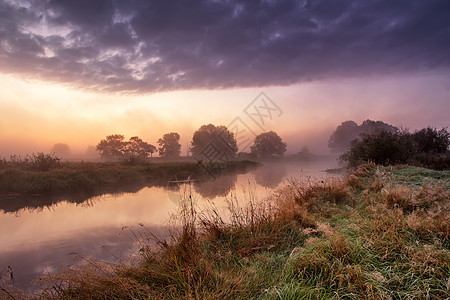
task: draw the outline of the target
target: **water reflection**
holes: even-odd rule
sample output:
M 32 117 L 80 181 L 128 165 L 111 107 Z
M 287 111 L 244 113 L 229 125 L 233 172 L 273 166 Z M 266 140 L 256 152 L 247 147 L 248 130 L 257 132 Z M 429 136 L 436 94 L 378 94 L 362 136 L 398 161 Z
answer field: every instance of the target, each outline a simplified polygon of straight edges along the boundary
M 264 187 L 269 188 L 275 188 L 280 185 L 287 174 L 287 169 L 286 165 L 280 165 L 280 167 L 276 168 L 275 168 L 270 165 L 269 166 L 265 165 L 260 168 L 254 172 L 255 179 L 256 183 Z
M 13 267 L 16 283 L 20 286 L 26 286 L 31 278 L 73 264 L 76 254 L 109 261 L 125 257 L 130 253 L 130 247 L 136 240 L 133 234 L 121 227 L 143 228 L 138 224 L 144 224 L 146 228 L 163 235 L 167 234 L 167 225 L 173 213 L 177 210 L 179 201 L 188 194 L 192 195 L 199 207 L 205 207 L 210 201 L 226 210 L 226 199 L 231 193 L 244 202 L 249 192 L 261 199 L 266 196 L 288 177 L 323 177 L 325 169 L 333 166 L 334 162 L 308 163 L 295 164 L 291 162 L 287 164 L 266 164 L 262 167 L 244 174 L 227 174 L 217 177 L 213 180 L 196 180 L 161 186 L 144 187 L 135 185 L 122 189 L 120 193 L 108 194 L 87 198 L 85 196 L 54 198 L 33 197 L 29 198 L 9 198 L 0 200 L 0 266 L 0 271 L 7 266 Z
M 231 190 L 235 188 L 237 180 L 237 174 L 232 175 L 223 175 L 207 181 L 200 181 L 194 183 L 195 190 L 201 197 L 209 199 L 213 199 L 217 197 L 224 197 L 228 195 Z
M 23 244 L 19 247 L 10 248 L 0 252 L 0 266 L 11 266 L 14 277 L 14 283 L 18 286 L 24 288 L 28 286 L 30 282 L 38 276 L 59 271 L 82 260 L 86 257 L 100 258 L 104 261 L 117 263 L 118 259 L 128 257 L 133 248 L 129 246 L 138 243 L 134 234 L 128 230 L 115 227 L 101 227 L 94 230 L 84 231 L 69 232 L 62 236 L 58 236 L 51 240 L 42 243 L 30 241 Z M 167 236 L 168 230 L 166 227 L 158 226 L 150 228 L 153 232 L 161 236 Z M 139 227 L 134 230 L 138 231 Z
M 151 186 L 160 187 L 164 185 L 160 184 L 156 185 L 150 184 L 138 183 L 136 184 L 131 184 L 119 186 L 113 188 L 101 189 L 92 193 L 84 193 L 68 195 L 63 196 L 59 195 L 44 196 L 38 195 L 25 196 L 17 194 L 13 194 L 0 196 L 0 212 L 2 211 L 7 213 L 14 212 L 18 212 L 22 210 L 33 209 L 38 210 L 46 208 L 49 209 L 54 206 L 63 201 L 76 204 L 80 204 L 84 203 L 88 204 L 97 198 L 107 194 L 119 196 L 128 193 L 136 193 L 146 187 L 153 187 Z

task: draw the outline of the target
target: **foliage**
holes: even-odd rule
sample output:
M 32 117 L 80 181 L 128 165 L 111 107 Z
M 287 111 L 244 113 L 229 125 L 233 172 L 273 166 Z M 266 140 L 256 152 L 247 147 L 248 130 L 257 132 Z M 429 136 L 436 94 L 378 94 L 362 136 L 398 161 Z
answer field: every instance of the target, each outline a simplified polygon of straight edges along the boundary
M 236 139 L 233 133 L 228 130 L 226 126 L 216 126 L 212 124 L 208 124 L 200 127 L 193 135 L 191 151 L 194 156 L 201 157 L 204 155 L 209 160 L 227 160 L 236 157 L 238 149 Z
M 8 168 L 10 166 L 17 167 L 29 170 L 29 169 L 39 171 L 45 172 L 55 168 L 59 167 L 60 165 L 61 158 L 54 154 L 55 153 L 50 154 L 46 154 L 42 152 L 38 152 L 30 155 L 26 155 L 25 159 L 18 155 L 11 155 L 9 161 L 5 159 L 2 160 L 4 168 Z
M 28 156 L 30 165 L 35 169 L 39 170 L 44 172 L 54 168 L 58 167 L 61 159 L 54 154 L 45 154 L 42 152 L 36 152 L 38 153 L 34 153 L 30 156 Z
M 105 139 L 103 139 L 97 144 L 96 149 L 96 150 L 100 152 L 101 157 L 108 160 L 116 160 L 122 158 L 124 154 L 123 149 L 124 151 L 125 145 L 125 138 L 123 135 L 119 134 L 108 135 Z
M 341 160 L 347 162 L 349 166 L 354 168 L 368 161 L 383 165 L 394 164 L 414 164 L 437 169 L 445 169 L 450 168 L 450 160 L 448 152 L 448 148 L 450 144 L 449 134 L 446 128 L 439 130 L 428 127 L 412 133 L 405 131 L 394 133 L 383 131 L 377 134 L 367 135 L 363 136 L 362 140 L 357 140 L 353 141 L 349 150 L 341 156 Z
M 420 153 L 441 154 L 446 152 L 450 145 L 450 134 L 446 128 L 439 130 L 429 127 L 427 127 L 415 132 L 412 137 L 416 152 Z
M 125 141 L 125 136 L 118 134 L 108 136 L 97 144 L 96 150 L 100 152 L 101 157 L 108 160 L 121 160 L 128 163 L 142 162 L 150 156 L 156 151 L 156 147 L 144 141 L 140 138 L 136 136 L 130 138 L 129 141 Z
M 20 203 L 30 205 L 29 199 L 25 196 L 32 194 L 51 195 L 76 195 L 83 194 L 84 198 L 107 192 L 135 192 L 146 186 L 167 186 L 168 180 L 173 180 L 175 176 L 179 180 L 186 179 L 190 176 L 198 181 L 199 185 L 214 187 L 214 183 L 203 182 L 204 179 L 211 179 L 209 174 L 205 176 L 205 168 L 208 168 L 211 172 L 232 175 L 255 167 L 256 163 L 248 161 L 233 161 L 224 163 L 218 162 L 201 166 L 194 162 L 173 162 L 134 164 L 125 164 L 121 162 L 60 162 L 49 170 L 43 172 L 32 163 L 29 158 L 20 160 L 19 165 L 17 156 L 15 162 L 0 160 L 0 210 L 9 205 L 16 207 Z M 17 199 L 13 198 L 10 202 L 2 201 L 1 196 L 8 193 L 17 194 Z M 34 198 L 33 203 L 41 203 L 42 198 Z M 56 201 L 62 197 L 54 197 Z M 80 200 L 79 196 L 74 198 Z
M 156 151 L 156 147 L 144 141 L 138 137 L 135 136 L 130 138 L 130 140 L 124 144 L 124 149 L 122 150 L 126 161 L 133 161 L 140 162 L 144 161 Z
M 160 147 L 158 148 L 159 152 L 160 157 L 170 158 L 180 157 L 181 146 L 179 142 L 181 136 L 177 133 L 172 133 L 174 132 L 166 134 L 158 140 L 158 143 Z
M 251 147 L 251 152 L 256 154 L 257 157 L 265 158 L 278 157 L 283 157 L 287 146 L 278 135 L 278 134 L 273 131 L 263 133 L 257 136 L 256 137 L 254 143 Z
M 71 156 L 71 151 L 68 145 L 63 143 L 56 143 L 52 148 L 51 153 L 54 153 L 59 156 L 63 158 L 66 158 Z
M 385 131 L 390 133 L 394 133 L 398 132 L 398 128 L 394 126 L 388 124 L 381 121 L 373 121 L 368 119 L 358 126 L 356 122 L 352 121 L 346 121 L 341 123 L 331 135 L 329 140 L 328 145 L 331 150 L 336 153 L 341 153 L 347 150 L 353 140 L 361 139 L 361 135 L 367 135 L 379 133 L 382 131 Z
M 169 243 L 149 233 L 162 247 L 156 252 L 140 238 L 142 260 L 131 265 L 110 265 L 88 259 L 86 267 L 72 268 L 66 272 L 50 274 L 39 281 L 44 285 L 39 296 L 43 299 L 277 299 L 447 299 L 450 295 L 450 227 L 450 208 L 448 204 L 448 176 L 442 176 L 441 172 L 431 172 L 434 178 L 426 178 L 429 172 L 418 168 L 382 168 L 372 164 L 362 166 L 346 179 L 309 182 L 295 180 L 275 191 L 270 201 L 249 198 L 246 206 L 234 198 L 228 200 L 227 220 L 222 219 L 217 210 L 199 212 L 188 195 L 182 204 L 180 214 L 180 230 Z M 412 179 L 417 185 L 408 185 Z

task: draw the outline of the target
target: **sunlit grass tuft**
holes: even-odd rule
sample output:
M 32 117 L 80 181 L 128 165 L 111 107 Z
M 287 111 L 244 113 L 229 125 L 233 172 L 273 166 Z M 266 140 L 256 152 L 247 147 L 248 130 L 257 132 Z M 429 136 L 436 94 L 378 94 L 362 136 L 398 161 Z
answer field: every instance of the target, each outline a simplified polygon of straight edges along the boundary
M 160 242 L 161 247 L 158 251 L 142 246 L 140 261 L 115 266 L 92 262 L 82 267 L 44 278 L 45 285 L 39 296 L 44 299 L 302 299 L 448 299 L 450 295 L 449 192 L 447 175 L 436 173 L 429 177 L 425 171 L 403 167 L 379 167 L 366 164 L 354 174 L 342 180 L 327 180 L 316 182 L 291 181 L 279 189 L 268 199 L 249 198 L 246 205 L 231 196 L 228 214 L 223 217 L 215 208 L 208 212 L 197 211 L 194 201 L 187 195 L 178 216 L 181 228 L 170 243 Z

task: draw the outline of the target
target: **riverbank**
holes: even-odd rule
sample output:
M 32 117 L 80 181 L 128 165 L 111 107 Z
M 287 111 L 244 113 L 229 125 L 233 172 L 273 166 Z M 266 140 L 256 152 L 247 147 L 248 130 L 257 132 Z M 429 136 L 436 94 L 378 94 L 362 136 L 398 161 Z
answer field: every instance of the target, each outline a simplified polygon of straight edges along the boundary
M 236 199 L 230 199 L 230 220 L 223 220 L 213 211 L 208 214 L 196 212 L 188 198 L 180 215 L 180 220 L 183 230 L 169 243 L 161 241 L 159 251 L 142 244 L 140 259 L 121 265 L 112 265 L 88 260 L 84 266 L 75 267 L 65 272 L 44 277 L 37 281 L 42 289 L 39 296 L 45 299 L 244 299 L 252 298 L 273 299 L 291 299 L 306 298 L 319 299 L 342 298 L 360 299 L 419 298 L 444 299 L 450 297 L 450 171 L 435 171 L 414 167 L 381 167 L 366 165 L 342 180 L 333 179 L 317 182 L 301 182 L 293 180 L 275 192 L 271 199 L 263 201 L 251 198 L 247 207 L 239 206 Z M 19 293 L 5 287 L 9 294 Z
M 250 161 L 232 161 L 211 164 L 191 162 L 168 162 L 128 165 L 121 163 L 79 162 L 65 162 L 47 171 L 42 171 L 30 168 L 26 165 L 5 164 L 0 167 L 0 198 L 8 198 L 20 195 L 51 195 L 92 194 L 111 192 L 118 192 L 122 189 L 130 186 L 160 185 L 166 185 L 169 180 L 180 179 L 185 179 L 190 176 L 200 179 L 228 172 L 243 172 L 258 165 L 257 163 Z

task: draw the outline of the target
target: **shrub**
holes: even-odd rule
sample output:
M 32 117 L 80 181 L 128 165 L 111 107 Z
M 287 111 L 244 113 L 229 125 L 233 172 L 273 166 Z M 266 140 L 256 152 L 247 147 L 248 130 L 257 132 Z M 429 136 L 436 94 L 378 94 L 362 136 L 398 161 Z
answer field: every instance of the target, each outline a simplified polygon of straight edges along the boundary
M 5 167 L 7 164 L 7 162 L 5 158 L 1 159 L 0 160 L 0 168 Z
M 350 149 L 340 157 L 340 160 L 348 163 L 351 168 L 355 168 L 360 165 L 369 161 L 379 165 L 400 164 L 413 164 L 435 169 L 448 169 L 450 166 L 450 156 L 448 150 L 450 143 L 450 134 L 445 127 L 440 130 L 428 127 L 412 133 L 406 132 L 389 132 L 383 131 L 376 134 L 366 135 L 360 140 L 354 140 L 351 144 Z
M 45 154 L 42 152 L 37 152 L 39 153 L 34 153 L 30 156 L 27 158 L 32 168 L 43 172 L 48 171 L 53 168 L 58 167 L 61 159 L 54 154 Z
M 428 127 L 415 132 L 411 136 L 417 153 L 426 153 L 439 154 L 446 153 L 450 145 L 450 134 L 445 127 L 440 130 Z

